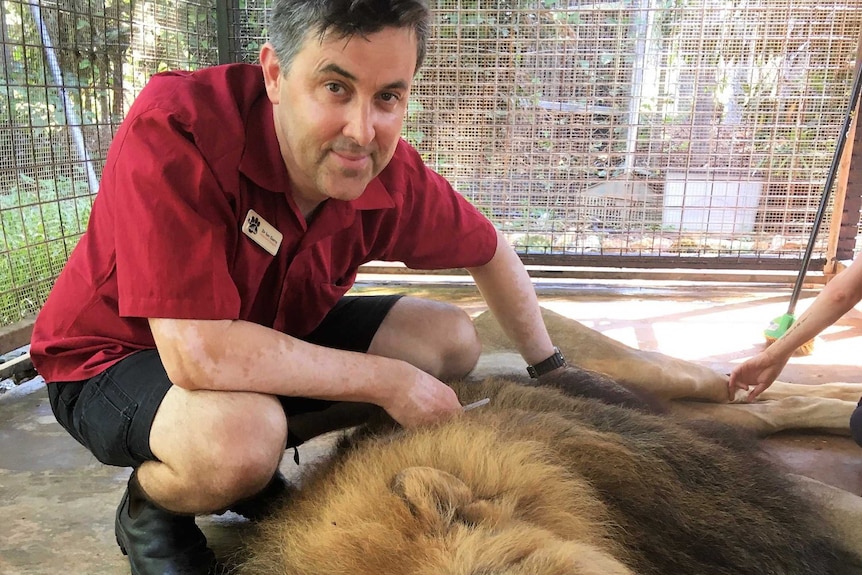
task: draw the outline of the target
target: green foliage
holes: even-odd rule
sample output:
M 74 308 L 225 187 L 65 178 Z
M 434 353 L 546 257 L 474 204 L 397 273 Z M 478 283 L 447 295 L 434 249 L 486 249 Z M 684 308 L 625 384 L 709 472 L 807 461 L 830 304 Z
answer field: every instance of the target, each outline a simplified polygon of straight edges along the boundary
M 425 133 L 420 129 L 418 129 L 412 127 L 418 125 L 417 118 L 424 110 L 422 102 L 415 98 L 411 98 L 408 103 L 405 125 L 405 138 L 413 145 L 420 148 L 422 143 L 425 138 Z
M 86 183 L 63 177 L 36 180 L 22 175 L 20 185 L 0 193 L 0 323 L 7 324 L 38 311 L 51 284 L 64 265 L 68 255 L 85 229 L 93 202 Z
M 136 93 L 155 72 L 178 68 L 191 69 L 216 63 L 216 14 L 213 0 L 67 0 L 38 3 L 41 20 L 53 44 L 61 78 L 52 69 L 28 0 L 0 0 L 0 19 L 3 23 L 5 58 L 0 65 L 4 80 L 0 85 L 0 125 L 11 129 L 0 130 L 0 269 L 0 324 L 7 324 L 38 311 L 60 270 L 86 227 L 93 198 L 82 163 L 88 159 L 98 172 L 114 131 Z M 83 139 L 87 158 L 74 140 L 79 136 Z
M 547 253 L 551 251 L 553 244 L 550 235 L 544 234 L 529 234 L 515 238 L 512 243 L 516 250 L 522 253 Z
M 567 2 L 560 0 L 498 0 L 494 5 L 497 10 L 490 10 L 478 0 L 469 0 L 455 4 L 454 10 L 441 13 L 438 20 L 437 36 L 444 39 L 455 38 L 461 40 L 482 39 L 509 39 L 534 37 L 537 31 L 550 38 L 554 38 L 554 32 L 547 27 L 537 28 L 536 24 L 542 20 L 556 23 L 560 25 L 576 26 L 581 23 L 580 12 L 575 8 L 570 8 Z

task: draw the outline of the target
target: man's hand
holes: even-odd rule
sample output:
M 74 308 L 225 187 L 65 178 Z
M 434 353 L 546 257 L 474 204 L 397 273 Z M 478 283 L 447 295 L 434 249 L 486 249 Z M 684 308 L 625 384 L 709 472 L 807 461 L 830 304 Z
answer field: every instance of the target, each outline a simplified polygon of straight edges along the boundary
M 411 427 L 438 422 L 462 412 L 462 407 L 456 394 L 450 387 L 428 374 L 418 369 L 409 366 L 412 371 L 412 377 L 405 378 L 404 386 L 399 386 L 387 400 L 381 405 L 394 420 L 405 427 Z

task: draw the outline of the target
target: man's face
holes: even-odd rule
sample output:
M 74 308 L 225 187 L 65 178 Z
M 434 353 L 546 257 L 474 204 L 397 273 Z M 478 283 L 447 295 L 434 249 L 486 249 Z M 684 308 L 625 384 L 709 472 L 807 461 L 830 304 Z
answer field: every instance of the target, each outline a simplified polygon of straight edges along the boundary
M 392 158 L 399 139 L 417 58 L 415 34 L 408 28 L 388 28 L 366 37 L 339 38 L 328 34 L 321 43 L 316 32 L 309 33 L 285 76 L 269 43 L 260 51 L 268 95 L 274 106 L 274 120 L 282 155 L 289 173 L 295 201 L 306 215 L 328 198 L 352 200 L 360 196 L 369 182 L 381 172 Z

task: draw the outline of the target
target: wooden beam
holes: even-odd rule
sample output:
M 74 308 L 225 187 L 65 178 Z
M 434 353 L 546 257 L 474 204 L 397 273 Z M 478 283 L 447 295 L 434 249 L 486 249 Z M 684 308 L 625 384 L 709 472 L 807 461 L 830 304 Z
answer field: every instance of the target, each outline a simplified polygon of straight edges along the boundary
M 29 344 L 35 319 L 35 315 L 24 319 L 8 326 L 0 327 L 0 355 L 19 348 Z
M 837 175 L 832 215 L 830 223 L 826 256 L 827 260 L 823 268 L 823 272 L 827 282 L 845 267 L 839 260 L 846 259 L 846 249 L 842 249 L 842 233 L 848 226 L 845 208 L 850 208 L 850 217 L 854 219 L 855 225 L 853 226 L 854 236 L 858 228 L 859 214 L 859 208 L 858 201 L 860 194 L 858 187 L 849 185 L 851 180 L 858 180 L 858 173 L 860 169 L 858 156 L 861 150 L 856 146 L 858 117 L 861 105 L 857 101 L 850 111 L 852 118 L 848 132 L 845 146 L 840 161 Z M 862 74 L 862 32 L 860 32 L 854 69 L 854 74 Z M 851 178 L 851 166 L 855 176 Z M 848 193 L 853 197 L 848 202 Z

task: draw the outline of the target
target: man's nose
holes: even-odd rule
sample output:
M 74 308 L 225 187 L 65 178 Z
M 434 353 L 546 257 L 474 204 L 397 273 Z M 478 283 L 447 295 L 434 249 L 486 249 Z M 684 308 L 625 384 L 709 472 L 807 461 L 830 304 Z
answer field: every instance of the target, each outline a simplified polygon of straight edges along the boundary
M 375 135 L 374 120 L 374 111 L 371 103 L 357 101 L 350 107 L 343 131 L 344 135 L 352 139 L 358 146 L 365 147 L 373 141 Z

